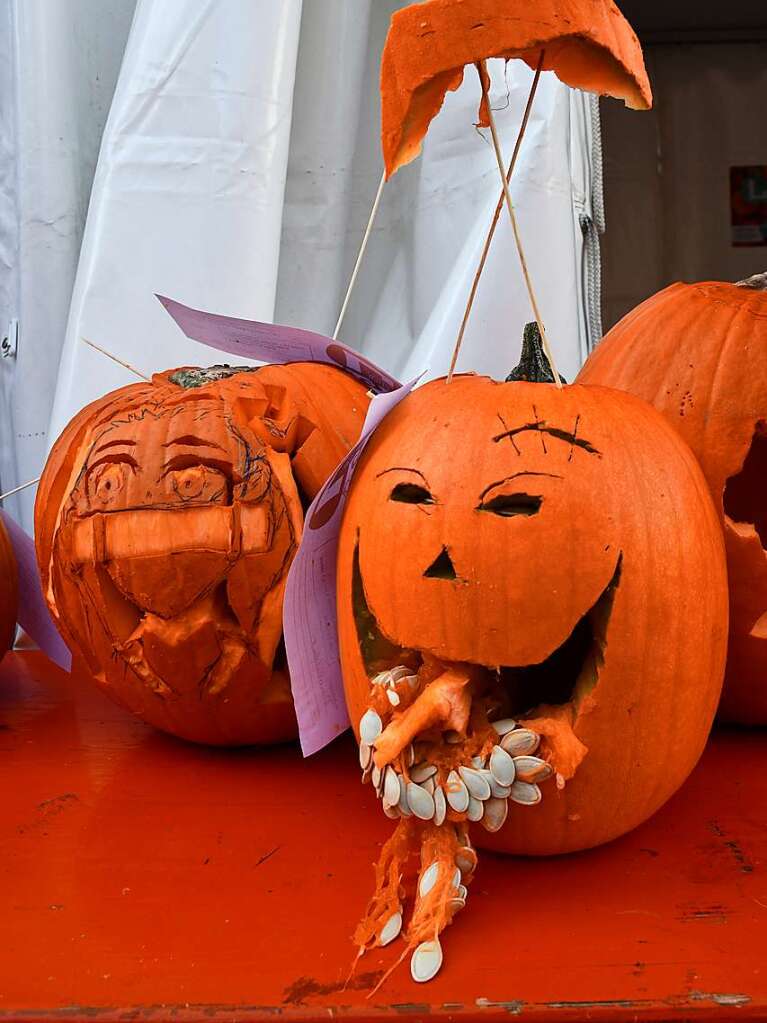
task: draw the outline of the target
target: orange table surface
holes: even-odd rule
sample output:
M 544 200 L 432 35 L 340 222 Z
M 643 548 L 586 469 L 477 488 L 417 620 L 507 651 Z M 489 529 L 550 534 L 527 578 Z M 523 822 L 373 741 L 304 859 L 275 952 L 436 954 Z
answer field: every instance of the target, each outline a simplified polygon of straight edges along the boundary
M 342 987 L 354 953 L 349 937 L 371 892 L 373 860 L 392 827 L 359 780 L 355 749 L 348 737 L 306 762 L 293 745 L 267 750 L 222 751 L 189 745 L 153 731 L 108 702 L 91 684 L 56 670 L 37 652 L 9 654 L 0 668 L 0 1020 L 249 1020 L 405 1017 L 409 1019 L 666 1020 L 767 1020 L 767 732 L 718 730 L 688 784 L 651 822 L 605 848 L 563 858 L 524 860 L 482 854 L 466 908 L 444 935 L 445 962 L 441 974 L 429 984 L 416 985 L 404 964 L 371 999 L 369 989 L 396 957 L 401 942 L 368 955 L 349 988 Z

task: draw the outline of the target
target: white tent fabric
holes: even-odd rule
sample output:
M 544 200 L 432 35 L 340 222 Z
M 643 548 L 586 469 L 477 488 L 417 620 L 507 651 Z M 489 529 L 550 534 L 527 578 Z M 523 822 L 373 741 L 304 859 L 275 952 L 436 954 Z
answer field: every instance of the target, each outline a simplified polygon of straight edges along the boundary
M 34 292 L 20 299 L 10 288 L 0 290 L 3 320 L 19 315 L 22 341 L 14 367 L 2 366 L 5 395 L 12 377 L 15 397 L 3 407 L 2 436 L 14 432 L 13 453 L 4 439 L 0 473 L 4 489 L 39 474 L 46 444 L 19 444 L 19 424 L 54 438 L 72 415 L 94 397 L 130 381 L 130 373 L 81 343 L 87 337 L 147 373 L 174 365 L 212 362 L 211 351 L 184 338 L 152 295 L 157 291 L 202 309 L 332 331 L 380 177 L 378 67 L 390 15 L 405 0 L 138 0 L 102 140 L 65 332 L 60 293 L 72 287 L 72 242 L 66 270 L 49 259 L 16 270 L 34 277 Z M 422 157 L 389 182 L 341 337 L 402 379 L 426 368 L 431 377 L 446 370 L 486 231 L 500 191 L 492 145 L 473 128 L 479 96 L 478 76 L 469 68 L 462 89 L 450 95 L 429 134 Z M 592 102 L 544 74 L 512 187 L 539 301 L 563 374 L 574 375 L 588 348 L 586 250 L 580 221 L 600 203 Z M 531 317 L 508 221 L 503 214 L 458 366 L 504 376 L 517 359 L 522 326 Z M 74 6 L 95 16 L 78 24 L 79 45 L 50 56 L 53 79 L 73 77 L 68 62 L 104 58 L 103 13 L 115 24 L 109 42 L 115 52 L 133 0 L 79 0 Z M 532 76 L 520 63 L 493 62 L 493 101 L 506 155 L 510 155 Z M 76 129 L 64 131 L 75 172 L 57 185 L 76 207 L 92 164 L 88 146 L 77 147 L 86 125 L 91 138 L 101 127 L 96 116 L 89 118 L 87 91 L 70 97 Z M 20 160 L 17 196 L 44 209 L 49 193 L 31 196 L 24 179 L 34 166 L 30 151 L 28 172 Z M 16 17 L 46 0 L 6 0 Z M 40 24 L 28 47 L 43 46 L 47 26 Z M 29 526 L 32 493 L 19 506 Z M 17 96 L 30 88 L 16 69 Z

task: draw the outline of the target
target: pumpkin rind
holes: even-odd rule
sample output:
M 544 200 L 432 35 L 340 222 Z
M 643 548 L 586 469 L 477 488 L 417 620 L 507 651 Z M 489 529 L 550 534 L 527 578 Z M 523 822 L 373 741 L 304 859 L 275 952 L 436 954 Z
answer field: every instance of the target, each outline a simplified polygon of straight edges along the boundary
M 285 662 L 281 654 L 281 608 L 287 572 L 302 532 L 303 508 L 358 437 L 367 405 L 364 386 L 335 368 L 317 364 L 296 364 L 243 371 L 183 369 L 155 375 L 150 383 L 129 386 L 93 403 L 75 417 L 53 448 L 41 480 L 36 506 L 36 540 L 44 594 L 63 636 L 98 683 L 112 698 L 155 726 L 196 742 L 227 745 L 273 742 L 293 737 L 297 730 Z
M 0 518 L 0 659 L 11 646 L 15 635 L 18 605 L 18 583 L 16 563 L 9 537 L 3 523 Z
M 369 704 L 371 686 L 361 644 L 359 586 L 380 634 L 397 648 L 421 650 L 447 664 L 521 666 L 543 662 L 572 635 L 580 619 L 608 593 L 606 642 L 595 685 L 573 690 L 574 734 L 589 752 L 563 791 L 552 793 L 534 808 L 515 808 L 500 832 L 475 836 L 486 846 L 514 853 L 551 854 L 586 848 L 616 837 L 647 819 L 681 785 L 703 750 L 720 691 L 726 644 L 727 600 L 723 544 L 702 473 L 688 449 L 650 406 L 606 388 L 495 382 L 483 377 L 465 376 L 420 387 L 392 411 L 370 440 L 353 479 L 341 529 L 338 574 L 339 637 L 348 705 L 355 730 Z M 537 513 L 489 514 L 482 506 L 482 492 L 500 481 L 540 498 Z M 407 480 L 416 480 L 434 499 L 416 506 L 392 495 Z M 454 571 L 430 571 L 445 550 Z M 530 707 L 525 716 L 535 720 L 538 708 Z
M 767 514 L 767 339 L 767 292 L 764 278 L 757 277 L 740 285 L 718 282 L 691 284 L 676 283 L 642 303 L 614 326 L 592 353 L 579 374 L 579 382 L 603 384 L 636 394 L 653 404 L 690 446 L 700 463 L 722 522 L 727 552 L 730 593 L 730 627 L 728 660 L 720 711 L 722 718 L 746 724 L 767 724 L 767 532 L 761 538 L 753 521 Z M 725 493 L 729 481 L 735 481 L 745 464 L 753 474 L 746 508 L 728 508 Z
M 530 0 L 520 9 L 503 0 L 426 0 L 394 12 L 381 63 L 382 141 L 387 177 L 417 157 L 430 122 L 440 109 L 446 93 L 460 87 L 465 66 L 489 57 L 520 58 L 535 70 L 542 49 L 546 49 L 543 70 L 553 70 L 562 81 L 572 87 L 620 98 L 633 109 L 649 109 L 653 101 L 638 39 L 612 0 Z

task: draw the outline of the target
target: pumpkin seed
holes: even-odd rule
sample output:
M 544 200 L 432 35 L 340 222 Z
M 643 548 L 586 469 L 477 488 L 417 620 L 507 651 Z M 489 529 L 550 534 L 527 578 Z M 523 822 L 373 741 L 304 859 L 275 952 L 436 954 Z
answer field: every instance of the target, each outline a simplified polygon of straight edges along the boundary
M 398 803 L 398 808 L 402 817 L 411 817 L 412 813 L 407 800 L 407 786 L 403 777 L 400 780 L 400 795 Z
M 408 745 L 405 756 L 405 762 L 409 769 L 414 764 L 415 758 L 415 752 L 412 745 Z
M 509 797 L 511 790 L 511 786 L 500 785 L 494 778 L 490 781 L 491 793 L 492 798 L 505 799 Z
M 400 780 L 398 776 L 392 767 L 387 767 L 384 775 L 383 796 L 384 806 L 394 807 L 398 805 L 401 793 Z
M 407 786 L 407 800 L 413 814 L 421 820 L 430 820 L 434 817 L 435 807 L 434 800 L 431 794 L 414 782 L 410 782 Z
M 443 953 L 439 941 L 435 939 L 418 944 L 411 958 L 411 976 L 414 981 L 421 983 L 431 980 L 439 971 L 443 962 Z
M 491 798 L 484 803 L 485 811 L 482 821 L 483 826 L 490 832 L 497 832 L 502 827 L 506 820 L 508 812 L 508 803 L 506 799 L 501 799 Z
M 436 777 L 430 777 L 420 784 L 422 788 L 423 788 L 432 795 L 434 795 L 436 788 Z
M 449 901 L 448 906 L 452 913 L 454 915 L 465 907 L 466 903 L 466 900 L 456 896 Z
M 446 798 L 448 803 L 453 810 L 458 813 L 462 813 L 466 811 L 468 807 L 470 797 L 468 789 L 457 772 L 453 770 L 449 773 L 446 786 Z
M 372 746 L 384 728 L 380 717 L 376 711 L 371 708 L 366 711 L 360 722 L 360 736 L 363 741 Z
M 462 883 L 458 885 L 458 897 L 462 899 L 465 903 L 467 899 L 468 895 L 468 890 L 466 886 Z
M 452 887 L 457 890 L 458 890 L 461 885 L 462 879 L 462 875 L 460 869 L 456 866 L 452 881 Z
M 385 947 L 399 936 L 402 926 L 402 916 L 401 912 L 395 912 L 387 921 L 382 928 L 379 935 L 379 946 Z
M 523 781 L 515 781 L 512 786 L 510 798 L 517 803 L 524 805 L 534 805 L 540 802 L 541 798 L 541 792 L 537 785 L 528 783 Z
M 458 850 L 455 856 L 455 862 L 457 866 L 461 871 L 464 876 L 472 873 L 476 867 L 478 861 L 477 856 L 473 849 L 468 846 L 464 846 Z
M 482 777 L 477 770 L 464 766 L 459 766 L 459 773 L 467 788 L 471 797 L 478 800 L 482 800 L 490 798 L 491 794 L 490 786 L 485 778 Z
M 482 801 L 470 796 L 467 814 L 468 820 L 473 822 L 477 822 L 481 820 L 484 810 L 484 804 Z
M 415 766 L 410 772 L 410 776 L 413 781 L 420 784 L 430 778 L 437 773 L 437 768 L 435 765 L 427 763 L 422 763 Z
M 504 736 L 500 744 L 503 749 L 513 757 L 527 754 L 535 752 L 540 743 L 540 735 L 524 728 L 520 728 Z
M 438 879 L 439 871 L 439 862 L 434 862 L 422 873 L 418 887 L 418 893 L 421 898 L 425 898 L 434 887 Z
M 383 685 L 388 681 L 389 675 L 389 671 L 385 671 L 376 674 L 371 680 L 371 685 Z
M 391 705 L 395 707 L 399 706 L 400 702 L 400 696 L 394 689 L 389 689 L 386 694 L 389 701 Z
M 554 769 L 546 762 L 539 758 L 532 756 L 521 756 L 514 758 L 517 777 L 520 781 L 532 783 L 544 782 L 554 774 Z
M 436 826 L 441 826 L 445 821 L 447 809 L 447 805 L 445 795 L 441 787 L 437 786 L 433 794 L 435 806 L 434 822 Z
M 498 735 L 502 737 L 516 728 L 516 721 L 510 718 L 506 718 L 492 723 L 492 727 L 494 728 Z
M 492 750 L 489 763 L 490 770 L 495 779 L 500 785 L 509 786 L 512 784 L 515 778 L 515 762 L 511 755 L 498 744 Z
M 400 816 L 399 812 L 396 806 L 390 806 L 384 803 L 383 805 L 383 809 L 386 816 L 391 819 L 398 819 Z
M 372 749 L 370 745 L 363 741 L 359 745 L 359 761 L 361 769 L 365 771 L 368 767 L 372 758 Z
M 474 769 L 479 770 L 485 767 L 485 759 L 480 756 L 474 756 L 471 761 L 471 764 Z
M 402 665 L 400 665 L 391 669 L 388 673 L 393 684 L 412 674 L 412 669 Z

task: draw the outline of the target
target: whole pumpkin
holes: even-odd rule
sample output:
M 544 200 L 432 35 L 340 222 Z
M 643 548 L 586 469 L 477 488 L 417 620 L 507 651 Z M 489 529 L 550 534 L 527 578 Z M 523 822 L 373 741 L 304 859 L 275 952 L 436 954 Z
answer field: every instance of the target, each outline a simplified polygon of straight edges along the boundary
M 16 630 L 18 595 L 18 580 L 15 559 L 9 536 L 0 517 L 0 659 L 12 645 Z
M 313 363 L 249 369 L 182 369 L 154 375 L 151 382 L 122 388 L 87 407 L 73 419 L 53 448 L 41 480 L 36 505 L 37 552 L 45 596 L 65 639 L 109 696 L 154 726 L 196 742 L 230 745 L 281 741 L 297 734 L 282 636 L 281 611 L 287 574 L 301 534 L 304 508 L 360 433 L 367 403 L 364 387 L 338 369 Z
M 736 284 L 717 282 L 673 285 L 639 305 L 610 331 L 588 359 L 579 376 L 581 383 L 602 384 L 631 392 L 651 402 L 691 447 L 702 467 L 723 526 L 730 586 L 730 624 L 728 657 L 720 714 L 727 719 L 747 724 L 767 724 L 767 273 Z

